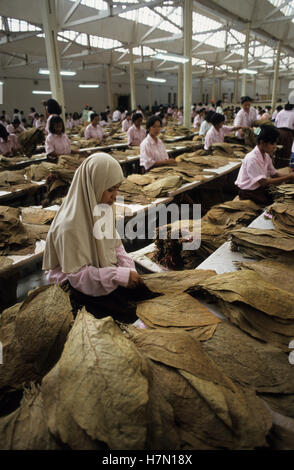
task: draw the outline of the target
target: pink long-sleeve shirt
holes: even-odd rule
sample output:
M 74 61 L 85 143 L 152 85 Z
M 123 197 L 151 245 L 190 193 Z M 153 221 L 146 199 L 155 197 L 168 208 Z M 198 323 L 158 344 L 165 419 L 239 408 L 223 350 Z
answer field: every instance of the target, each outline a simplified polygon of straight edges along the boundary
M 120 286 L 126 287 L 128 283 L 131 270 L 136 271 L 135 266 L 133 261 L 126 252 L 122 244 L 116 250 L 117 262 L 117 266 L 112 267 L 98 268 L 91 266 L 85 266 L 75 273 L 63 273 L 60 267 L 54 269 L 49 271 L 47 278 L 50 283 L 55 283 L 62 284 L 68 280 L 72 287 L 85 294 L 94 297 L 107 295 Z
M 17 150 L 19 147 L 18 141 L 16 135 L 12 134 L 10 134 L 5 142 L 3 138 L 0 138 L 0 154 L 7 155 L 5 154 L 9 154 L 13 152 L 13 150 Z
M 128 130 L 132 125 L 132 121 L 130 120 L 124 119 L 122 123 L 122 130 L 123 132 L 127 132 Z
M 242 163 L 237 179 L 235 183 L 240 189 L 245 190 L 254 190 L 260 187 L 259 181 L 262 179 L 266 179 L 272 176 L 276 175 L 277 171 L 274 167 L 272 161 L 270 157 L 266 152 L 263 157 L 257 145 L 251 152 L 246 155 Z
M 214 126 L 212 126 L 206 134 L 205 138 L 204 149 L 208 150 L 212 144 L 216 143 L 220 143 L 224 142 L 224 137 L 232 132 L 233 127 L 231 126 L 227 126 L 223 125 L 220 129 L 221 130 L 216 130 Z
M 62 133 L 61 135 L 54 134 L 48 133 L 50 134 L 46 137 L 45 144 L 45 148 L 46 154 L 50 154 L 54 152 L 59 155 L 67 154 L 71 154 L 71 146 L 70 141 L 66 134 Z
M 128 145 L 139 146 L 146 136 L 146 130 L 141 127 L 138 129 L 134 124 L 127 130 Z
M 168 160 L 169 158 L 165 147 L 161 140 L 157 137 L 156 141 L 148 134 L 145 138 L 140 145 L 140 165 L 144 167 L 148 171 L 156 162 L 161 161 Z
M 86 128 L 84 134 L 85 139 L 89 140 L 90 139 L 97 139 L 101 140 L 102 139 L 104 134 L 103 131 L 102 127 L 99 125 L 96 126 L 96 127 L 91 124 L 89 124 Z

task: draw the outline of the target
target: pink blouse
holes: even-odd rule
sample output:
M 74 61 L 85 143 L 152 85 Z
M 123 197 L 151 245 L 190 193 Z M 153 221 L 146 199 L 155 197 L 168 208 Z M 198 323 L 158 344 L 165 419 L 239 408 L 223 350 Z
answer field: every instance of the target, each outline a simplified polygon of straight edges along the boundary
M 223 125 L 218 132 L 213 125 L 207 133 L 205 137 L 204 150 L 208 150 L 212 144 L 216 143 L 220 143 L 224 142 L 224 137 L 232 132 L 233 127 L 231 126 L 227 126 Z
M 240 189 L 245 190 L 252 190 L 256 189 L 260 187 L 259 181 L 262 179 L 266 179 L 271 176 L 274 176 L 277 172 L 273 165 L 272 161 L 270 157 L 266 152 L 263 157 L 257 145 L 251 152 L 246 155 L 242 163 L 237 179 L 235 183 Z
M 237 114 L 234 121 L 234 126 L 236 127 L 240 126 L 249 127 L 253 124 L 252 123 L 258 119 L 258 115 L 257 110 L 253 107 L 251 106 L 248 113 L 242 108 Z M 243 133 L 237 130 L 236 135 L 236 136 L 241 139 L 243 138 Z
M 10 134 L 7 139 L 7 142 L 5 142 L 3 138 L 0 138 L 0 154 L 7 155 L 5 154 L 9 154 L 13 152 L 13 150 L 17 150 L 19 147 L 18 141 L 16 135 L 12 134 Z
M 169 159 L 165 146 L 158 137 L 156 141 L 148 134 L 145 138 L 140 145 L 140 165 L 146 169 L 144 170 L 149 170 L 156 162 L 163 161 Z
M 50 134 L 46 137 L 45 144 L 45 148 L 46 154 L 50 154 L 54 152 L 59 155 L 70 154 L 71 154 L 71 146 L 70 141 L 66 134 L 63 133 L 60 135 L 49 133 Z
M 138 129 L 134 124 L 127 130 L 128 145 L 139 146 L 146 136 L 146 130 L 141 127 Z
M 132 121 L 130 120 L 124 119 L 122 123 L 122 132 L 127 132 L 128 130 L 132 125 Z
M 16 129 L 12 124 L 8 124 L 10 125 L 7 125 L 6 129 L 9 134 L 19 134 L 25 131 L 25 128 L 20 124 Z
M 75 273 L 63 273 L 59 267 L 49 271 L 47 278 L 50 283 L 54 283 L 63 284 L 67 279 L 74 288 L 87 295 L 95 297 L 109 294 L 119 286 L 127 287 L 131 270 L 136 271 L 135 266 L 133 261 L 126 252 L 122 244 L 116 250 L 117 262 L 117 266 L 112 267 L 98 268 L 91 266 L 85 266 Z
M 89 140 L 90 139 L 96 139 L 100 140 L 102 139 L 104 134 L 102 129 L 101 126 L 97 125 L 96 127 L 91 124 L 89 124 L 86 128 L 84 134 L 85 139 Z

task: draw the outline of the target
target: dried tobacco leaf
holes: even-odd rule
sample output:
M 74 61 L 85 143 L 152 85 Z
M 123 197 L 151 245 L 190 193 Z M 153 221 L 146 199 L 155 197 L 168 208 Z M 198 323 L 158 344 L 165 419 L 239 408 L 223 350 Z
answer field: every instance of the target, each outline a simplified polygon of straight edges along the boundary
M 221 274 L 198 283 L 195 287 L 188 289 L 189 293 L 197 296 L 197 292 L 205 293 L 205 295 L 216 301 L 222 313 L 242 329 L 251 335 L 264 341 L 272 344 L 287 352 L 290 340 L 294 337 L 294 295 L 290 293 L 278 288 L 272 284 L 263 280 L 255 271 L 242 270 L 236 272 Z
M 242 228 L 242 229 L 231 231 L 231 247 L 232 251 L 239 251 L 247 256 L 257 259 L 272 257 L 275 258 L 279 256 L 286 255 L 293 257 L 294 253 L 294 238 L 281 233 L 275 230 L 268 230 L 248 228 Z
M 294 417 L 294 379 L 293 368 L 289 362 L 287 356 L 279 349 L 269 344 L 266 344 L 251 337 L 230 323 L 225 321 L 216 325 L 215 331 L 212 337 L 202 343 L 202 347 L 227 376 L 243 386 L 253 389 L 273 407 L 280 413 L 285 415 Z
M 181 186 L 182 182 L 182 180 L 180 176 L 169 176 L 164 178 L 156 180 L 156 181 L 152 183 L 145 186 L 144 185 L 143 192 L 149 197 L 154 198 L 166 195 L 168 192 L 177 189 Z
M 55 440 L 49 431 L 46 419 L 42 397 L 39 389 L 34 384 L 30 384 L 30 388 L 26 389 L 20 404 L 20 407 L 12 413 L 4 417 L 0 418 L 0 448 L 3 450 L 56 450 L 60 448 Z
M 56 214 L 56 211 L 52 210 L 47 210 L 39 208 L 31 207 L 26 207 L 21 209 L 21 212 L 22 222 L 26 224 L 41 225 L 47 224 L 49 225 L 53 220 Z
M 29 294 L 25 300 L 3 311 L 0 318 L 0 340 L 3 346 L 3 363 L 0 368 L 0 389 L 20 389 L 24 383 L 38 380 L 44 376 L 57 361 L 61 353 L 73 320 L 72 309 L 69 297 L 57 284 L 36 289 Z
M 136 332 L 134 328 L 128 327 L 128 333 L 130 338 L 136 345 L 140 351 L 152 361 L 153 378 L 159 390 L 174 409 L 175 421 L 182 439 L 182 448 L 197 449 L 225 448 L 234 449 L 248 449 L 266 445 L 266 436 L 272 424 L 271 416 L 261 400 L 257 398 L 254 392 L 242 388 L 233 383 L 215 364 L 204 351 L 199 342 L 195 340 L 186 332 L 174 332 L 143 329 Z
M 294 236 L 294 200 L 286 203 L 276 203 L 272 205 L 268 208 L 268 212 L 272 214 L 273 216 L 272 220 L 274 225 L 275 229 L 287 235 Z
M 216 275 L 216 272 L 213 270 L 186 270 L 178 272 L 170 271 L 172 272 L 165 272 L 142 275 L 143 280 L 146 285 L 151 291 L 166 294 L 170 293 L 173 294 L 178 292 L 183 292 L 190 287 L 196 285 L 203 280 Z
M 185 329 L 189 329 L 201 326 L 209 326 L 218 323 L 220 320 L 208 310 L 209 309 L 189 295 L 184 293 L 169 294 L 139 303 L 137 306 L 136 314 L 143 322 L 143 323 L 152 328 L 161 327 L 181 327 Z
M 58 436 L 62 441 L 74 449 L 80 449 L 84 448 L 72 426 L 72 422 L 94 442 L 101 441 L 112 449 L 144 449 L 147 435 L 148 416 L 146 412 L 148 405 L 148 393 L 147 364 L 134 345 L 126 338 L 115 324 L 112 318 L 108 317 L 101 320 L 96 319 L 83 308 L 78 314 L 72 329 L 69 335 L 61 357 L 58 363 L 43 380 L 41 388 L 51 433 Z

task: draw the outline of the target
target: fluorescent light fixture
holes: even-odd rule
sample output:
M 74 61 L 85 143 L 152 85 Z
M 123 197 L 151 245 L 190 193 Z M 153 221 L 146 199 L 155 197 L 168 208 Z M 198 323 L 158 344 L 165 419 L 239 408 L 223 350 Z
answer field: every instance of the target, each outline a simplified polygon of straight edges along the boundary
M 244 68 L 243 70 L 242 68 L 239 72 L 243 74 L 251 74 L 253 75 L 258 73 L 258 71 L 250 69 Z
M 146 80 L 152 82 L 165 83 L 166 81 L 166 79 L 151 77 L 147 77 Z
M 160 53 L 158 53 L 153 56 L 154 60 L 155 59 L 173 61 L 171 62 L 185 63 L 189 61 L 189 59 L 183 56 L 180 56 L 172 54 Z
M 0 85 L 3 85 L 4 83 L 5 82 L 0 81 Z
M 65 71 L 61 70 L 60 73 L 60 75 L 65 76 L 72 76 L 76 75 L 76 72 L 74 71 Z M 42 75 L 49 75 L 50 73 L 51 72 L 47 69 L 39 69 L 38 73 Z
M 34 90 L 33 89 L 32 94 L 52 94 L 52 92 L 50 91 Z
M 100 85 L 98 84 L 79 84 L 78 87 L 81 88 L 99 88 Z

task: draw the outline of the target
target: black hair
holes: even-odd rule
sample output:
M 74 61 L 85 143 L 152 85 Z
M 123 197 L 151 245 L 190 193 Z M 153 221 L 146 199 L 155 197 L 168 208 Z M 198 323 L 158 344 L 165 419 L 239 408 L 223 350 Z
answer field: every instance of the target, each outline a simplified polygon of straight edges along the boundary
M 19 111 L 19 110 L 15 108 L 14 111 L 14 113 L 18 113 Z
M 216 106 L 221 106 L 222 102 L 222 100 L 218 100 L 216 103 Z
M 252 102 L 252 99 L 248 96 L 245 96 L 241 97 L 241 104 L 243 104 L 243 103 L 248 101 L 251 102 Z
M 280 111 L 284 108 L 280 105 L 276 107 L 277 112 L 278 111 Z
M 95 118 L 100 116 L 98 114 L 94 112 L 94 114 L 93 112 L 90 116 L 91 123 L 94 119 Z
M 105 112 L 101 112 L 100 114 L 101 120 L 107 121 L 107 113 Z
M 17 124 L 20 125 L 20 120 L 17 118 L 15 118 L 12 122 L 13 125 Z
M 280 134 L 277 128 L 271 125 L 263 125 L 262 127 L 261 125 L 261 130 L 257 138 L 258 145 L 261 141 L 262 141 L 266 143 L 275 143 L 278 139 L 280 135 Z
M 294 104 L 290 104 L 289 102 L 285 105 L 284 109 L 288 111 L 289 111 L 293 110 L 294 106 Z
M 46 103 L 47 110 L 49 114 L 53 114 L 60 115 L 62 112 L 61 108 L 57 101 L 53 99 L 48 99 Z
M 5 127 L 1 124 L 0 125 L 0 137 L 4 139 L 6 142 L 8 135 L 9 137 L 9 134 Z
M 211 124 L 214 126 L 218 124 L 220 124 L 220 123 L 225 121 L 225 116 L 219 113 L 214 113 L 214 114 L 211 118 Z
M 35 108 L 33 107 L 32 107 L 29 109 L 33 112 L 35 112 Z
M 143 118 L 141 113 L 134 113 L 132 117 L 132 121 L 133 123 L 140 118 L 140 119 L 144 119 Z
M 265 106 L 265 109 L 271 110 L 271 106 L 270 105 L 266 105 L 268 106 Z
M 75 112 L 74 112 L 72 116 L 73 120 L 78 120 L 80 117 L 79 113 Z
M 54 116 L 50 119 L 49 124 L 49 132 L 53 134 L 56 134 L 56 130 L 54 129 L 54 125 L 60 123 L 62 123 L 62 133 L 66 132 L 65 131 L 65 128 L 63 120 L 60 116 Z
M 162 122 L 160 116 L 158 115 L 153 115 L 147 120 L 146 125 L 146 130 L 148 134 L 151 126 L 152 127 L 155 123 L 155 122 L 159 121 L 161 126 L 162 126 Z
M 211 123 L 211 119 L 215 113 L 213 110 L 209 110 L 206 114 L 205 117 L 205 121 L 209 123 Z

